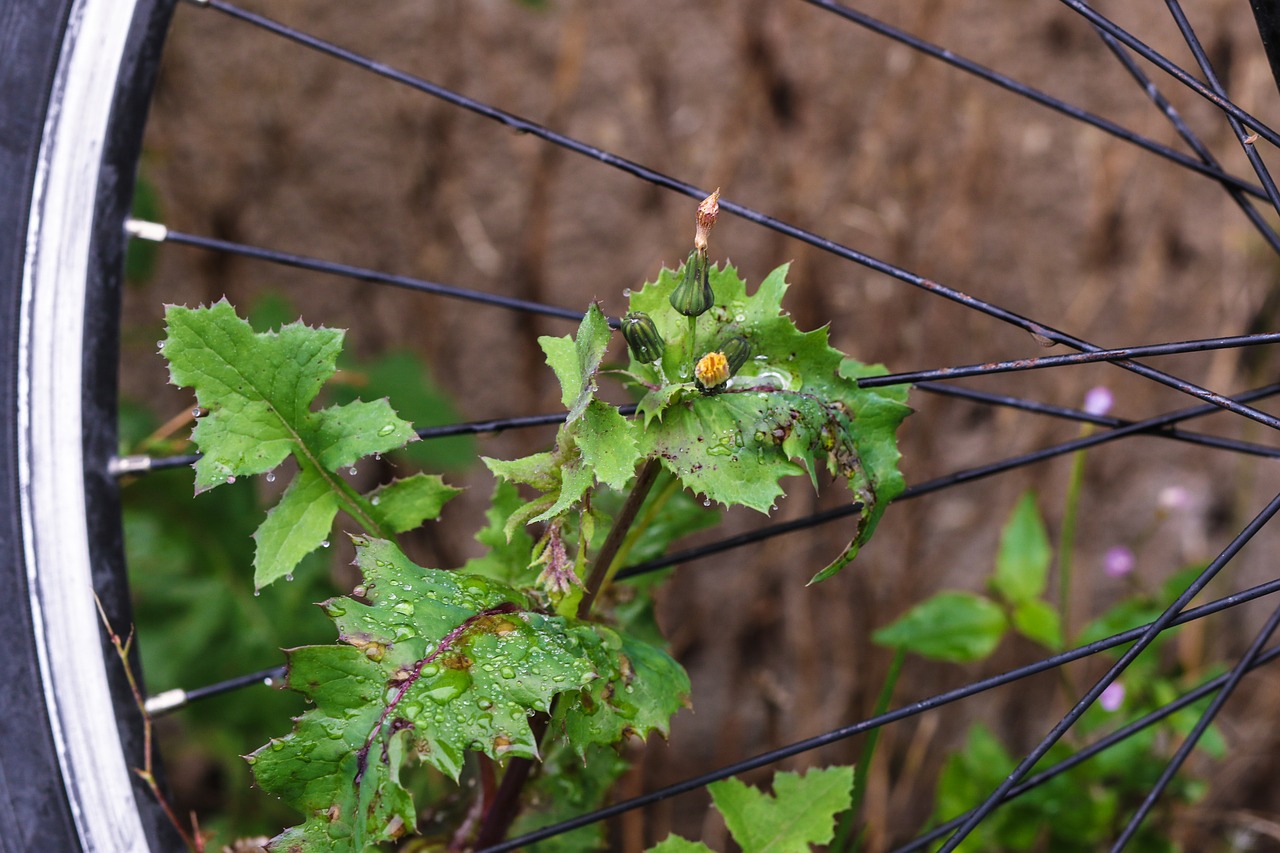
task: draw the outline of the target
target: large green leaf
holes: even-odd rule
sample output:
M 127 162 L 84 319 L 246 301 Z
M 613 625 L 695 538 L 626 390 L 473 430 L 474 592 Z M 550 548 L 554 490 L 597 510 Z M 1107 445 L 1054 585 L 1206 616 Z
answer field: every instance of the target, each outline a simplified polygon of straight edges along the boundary
M 162 347 L 175 385 L 194 388 L 198 405 L 208 413 L 200 419 L 192 435 L 203 456 L 195 463 L 197 493 L 243 476 L 271 472 L 291 454 L 297 459 L 299 473 L 256 536 L 255 585 L 261 587 L 291 573 L 301 558 L 327 540 L 334 516 L 342 508 L 370 532 L 390 533 L 368 500 L 356 493 L 338 474 L 365 456 L 388 452 L 416 439 L 412 426 L 397 416 L 385 399 L 313 410 L 312 404 L 324 383 L 333 375 L 344 332 L 292 323 L 275 332 L 255 333 L 225 299 L 211 307 L 194 309 L 171 305 L 166 310 L 167 336 Z
M 368 603 L 349 596 L 324 602 L 345 646 L 295 648 L 290 654 L 289 685 L 315 702 L 315 708 L 302 715 L 292 733 L 257 750 L 251 757 L 258 784 L 304 813 L 306 821 L 277 840 L 277 845 L 301 844 L 299 850 L 361 850 L 413 827 L 412 801 L 398 779 L 401 764 L 411 757 L 457 779 L 466 750 L 480 751 L 494 759 L 537 756 L 537 743 L 527 718 L 536 711 L 548 712 L 555 694 L 577 690 L 598 677 L 591 658 L 584 654 L 563 620 L 533 612 L 521 594 L 486 578 L 417 567 L 388 541 L 356 537 L 357 559 L 365 580 L 358 592 Z

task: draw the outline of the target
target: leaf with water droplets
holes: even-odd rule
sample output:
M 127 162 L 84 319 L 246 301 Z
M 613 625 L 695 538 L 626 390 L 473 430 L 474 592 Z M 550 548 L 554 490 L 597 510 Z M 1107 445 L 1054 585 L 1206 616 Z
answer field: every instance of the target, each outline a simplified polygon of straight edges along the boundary
M 884 371 L 847 358 L 829 345 L 826 328 L 802 333 L 781 308 L 787 266 L 774 270 L 751 295 L 733 267 L 713 268 L 710 275 L 716 303 L 689 328 L 688 319 L 663 307 L 678 280 L 670 269 L 630 297 L 630 310 L 649 313 L 668 346 L 660 365 L 631 363 L 628 370 L 647 385 L 639 409 L 645 421 L 640 452 L 661 461 L 691 491 L 727 505 L 739 504 L 769 512 L 782 490 L 779 479 L 807 471 L 816 486 L 820 467 L 845 480 L 855 501 L 856 531 L 848 547 L 813 580 L 823 580 L 848 563 L 870 536 L 886 506 L 905 486 L 897 467 L 896 429 L 910 409 L 905 406 L 906 389 L 876 391 L 859 389 L 856 377 Z M 702 393 L 690 380 L 692 361 L 739 338 L 749 346 L 751 355 L 733 377 L 713 393 Z
M 558 706 L 555 724 L 561 726 L 571 743 L 585 759 L 587 747 L 592 744 L 613 744 L 631 735 L 644 739 L 654 730 L 666 738 L 671 716 L 689 702 L 690 682 L 684 669 L 662 649 L 597 624 L 582 624 L 571 629 L 592 661 L 599 676 Z
M 260 785 L 308 815 L 307 823 L 291 832 L 303 839 L 318 839 L 302 850 L 327 850 L 334 822 L 325 810 L 333 803 L 348 818 L 338 833 L 359 822 L 367 844 L 389 839 L 413 819 L 412 803 L 398 780 L 401 764 L 413 758 L 457 780 L 467 751 L 478 751 L 499 760 L 512 756 L 537 757 L 537 742 L 529 723 L 530 714 L 549 711 L 555 695 L 576 690 L 597 678 L 596 665 L 563 619 L 536 613 L 521 593 L 488 578 L 418 567 L 388 541 L 355 537 L 357 561 L 363 575 L 364 602 L 347 596 L 323 603 L 345 645 L 294 650 L 290 656 L 289 686 L 305 694 L 316 706 L 299 718 L 293 733 L 258 750 L 251 760 Z M 385 813 L 386 801 L 408 803 L 398 824 Z
M 199 419 L 192 436 L 203 455 L 195 464 L 197 493 L 242 476 L 271 472 L 291 453 L 298 461 L 301 478 L 264 524 L 255 558 L 255 581 L 259 586 L 290 573 L 301 559 L 325 537 L 315 533 L 324 517 L 331 521 L 338 508 L 350 514 L 369 530 L 380 529 L 367 503 L 344 484 L 336 472 L 350 467 L 360 458 L 396 449 L 417 438 L 410 424 L 397 417 L 385 399 L 312 409 L 316 396 L 333 375 L 344 334 L 341 330 L 308 327 L 300 323 L 288 324 L 276 332 L 255 333 L 225 299 L 211 306 L 194 309 L 170 305 L 166 310 L 167 335 L 163 349 L 174 385 L 194 388 L 198 405 L 208 413 Z M 288 526 L 301 518 L 306 529 L 292 534 Z

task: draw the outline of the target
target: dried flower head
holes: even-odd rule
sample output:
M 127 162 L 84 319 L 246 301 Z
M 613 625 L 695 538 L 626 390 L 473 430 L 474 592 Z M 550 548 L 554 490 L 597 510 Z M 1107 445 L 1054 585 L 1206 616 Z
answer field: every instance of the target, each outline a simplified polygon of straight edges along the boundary
M 720 195 L 720 188 L 718 188 L 698 205 L 696 217 L 696 228 L 694 242 L 695 248 L 705 251 L 708 245 L 709 236 L 716 223 L 719 210 L 718 200 Z

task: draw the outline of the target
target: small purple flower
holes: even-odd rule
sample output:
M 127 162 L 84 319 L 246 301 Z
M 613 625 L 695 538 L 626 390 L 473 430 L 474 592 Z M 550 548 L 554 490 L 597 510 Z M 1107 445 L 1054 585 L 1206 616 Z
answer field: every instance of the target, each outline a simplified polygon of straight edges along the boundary
M 1106 551 L 1103 558 L 1103 565 L 1104 571 L 1108 577 L 1121 578 L 1131 573 L 1134 568 L 1136 560 L 1132 551 L 1124 546 L 1115 546 Z
M 1095 386 L 1086 393 L 1084 400 L 1084 410 L 1089 414 L 1097 416 L 1105 415 L 1111 408 L 1114 402 L 1113 393 L 1105 386 Z
M 1116 681 L 1107 686 L 1100 695 L 1098 701 L 1100 706 L 1107 712 L 1114 712 L 1118 710 L 1123 703 L 1125 696 L 1125 689 L 1122 683 Z

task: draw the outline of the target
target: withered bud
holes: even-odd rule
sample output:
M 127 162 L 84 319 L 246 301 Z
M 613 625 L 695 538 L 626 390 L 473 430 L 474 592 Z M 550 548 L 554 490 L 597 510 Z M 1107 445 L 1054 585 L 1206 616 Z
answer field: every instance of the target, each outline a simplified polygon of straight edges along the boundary
M 720 195 L 720 188 L 717 188 L 712 194 L 702 201 L 698 207 L 696 217 L 696 228 L 694 242 L 695 248 L 705 251 L 708 246 L 709 235 L 716 223 L 719 210 L 718 200 Z

